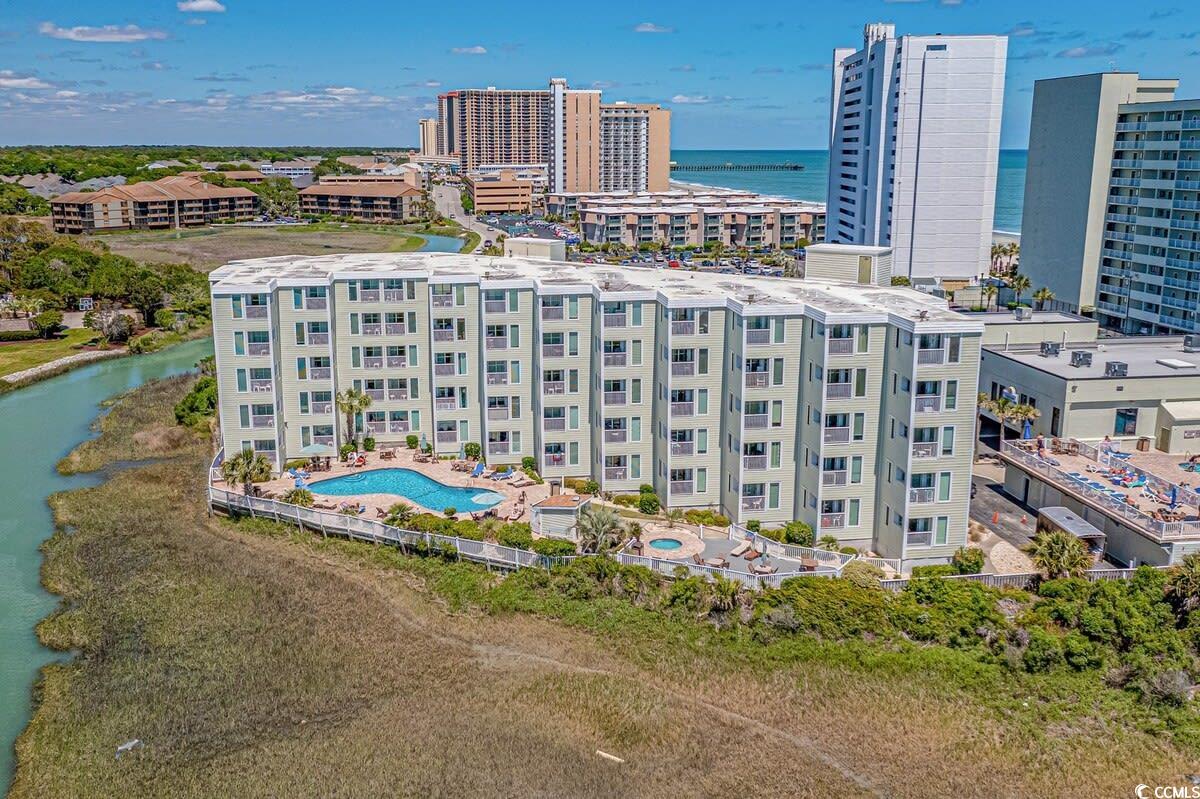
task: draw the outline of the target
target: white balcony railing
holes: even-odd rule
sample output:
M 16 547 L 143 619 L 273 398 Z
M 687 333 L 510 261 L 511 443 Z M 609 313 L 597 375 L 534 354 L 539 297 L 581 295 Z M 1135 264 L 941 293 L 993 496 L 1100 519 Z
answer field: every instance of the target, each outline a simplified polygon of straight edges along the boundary
M 909 495 L 909 501 L 914 504 L 921 504 L 934 502 L 935 496 L 935 488 L 931 487 L 923 487 L 919 488 L 910 488 Z
M 831 471 L 822 471 L 822 486 L 843 486 L 847 484 L 848 476 L 847 471 L 843 470 L 835 470 Z
M 507 309 L 507 304 L 505 300 L 485 300 L 484 306 L 485 313 L 493 314 L 500 313 L 505 313 Z
M 387 421 L 370 421 L 365 423 L 365 431 L 371 434 L 381 434 L 387 432 Z
M 385 333 L 388 335 L 406 335 L 406 325 L 403 323 L 385 323 Z
M 331 367 L 313 367 L 309 369 L 309 378 L 313 380 L 325 380 L 330 379 L 332 375 L 332 371 Z
M 915 458 L 933 458 L 938 456 L 938 452 L 939 446 L 938 442 L 914 442 L 912 445 L 912 456 Z
M 451 430 L 447 431 L 443 430 L 438 430 L 435 435 L 437 442 L 442 444 L 449 443 L 456 443 L 458 439 L 457 430 Z
M 510 410 L 506 407 L 489 407 L 487 410 L 487 418 L 490 420 L 505 420 L 510 418 Z
M 439 342 L 454 341 L 455 331 L 451 328 L 442 328 L 440 329 L 434 329 L 432 335 L 434 341 Z
M 388 368 L 407 368 L 407 361 L 406 356 L 387 356 L 385 361 Z
M 256 393 L 268 393 L 272 391 L 273 387 L 273 379 L 251 379 L 249 382 L 250 391 Z
M 453 294 L 435 294 L 431 296 L 431 303 L 433 307 L 452 307 L 454 302 Z
M 313 414 L 327 414 L 332 412 L 333 408 L 333 403 L 330 401 L 323 401 L 319 402 L 311 402 L 311 410 Z
M 628 431 L 624 429 L 606 429 L 603 434 L 605 443 L 626 443 L 628 439 Z
M 854 339 L 850 338 L 839 338 L 837 339 L 830 339 L 828 343 L 828 350 L 829 354 L 854 354 Z
M 625 313 L 605 313 L 603 316 L 603 328 L 619 328 L 626 327 L 627 317 Z
M 386 390 L 381 388 L 369 388 L 364 390 L 364 394 L 374 400 L 383 401 L 386 396 Z
M 435 399 L 435 409 L 440 410 L 455 410 L 458 406 L 458 399 L 455 397 L 442 397 Z
M 672 495 L 689 495 L 694 493 L 694 481 L 689 480 L 685 481 L 672 481 L 669 485 L 669 493 Z
M 696 331 L 696 322 L 693 320 L 677 320 L 672 322 L 670 327 L 672 335 L 694 335 Z
M 486 385 L 508 385 L 508 376 L 507 372 L 489 372 L 486 376 Z
M 627 467 L 605 467 L 604 472 L 605 479 L 608 480 L 619 481 L 627 479 Z
M 566 461 L 566 456 L 562 453 L 547 453 L 543 455 L 543 463 L 548 466 L 560 467 L 565 465 Z
M 672 417 L 678 417 L 691 416 L 695 415 L 695 402 L 672 402 L 670 413 Z
M 692 441 L 673 441 L 670 445 L 670 453 L 674 456 L 689 456 L 694 454 L 695 450 L 695 443 Z
M 841 529 L 845 527 L 845 512 L 837 513 L 825 513 L 821 514 L 819 523 L 821 529 Z
M 823 443 L 831 444 L 840 443 L 848 443 L 850 440 L 850 427 L 826 427 L 823 432 Z
M 269 342 L 251 342 L 246 345 L 248 355 L 254 356 L 263 356 L 270 355 L 271 351 L 271 346 Z
M 766 372 L 746 372 L 745 377 L 745 386 L 748 388 L 759 388 L 768 386 L 769 382 L 769 374 Z
M 370 290 L 361 290 L 359 293 L 359 302 L 379 302 L 380 298 L 380 291 L 377 289 L 372 289 Z
M 438 376 L 453 376 L 456 372 L 456 366 L 452 363 L 439 363 L 434 365 L 434 374 Z
M 245 317 L 249 319 L 264 319 L 268 317 L 268 307 L 264 305 L 252 306 L 245 306 L 244 313 Z
M 327 308 L 327 299 L 323 297 L 309 297 L 305 299 L 305 308 L 308 310 L 323 310 Z
M 942 407 L 942 399 L 940 395 L 918 395 L 915 399 L 915 410 L 919 413 L 939 412 Z
M 944 349 L 919 349 L 917 356 L 917 363 L 920 365 L 933 365 L 945 363 L 945 357 L 946 353 Z
M 374 336 L 381 335 L 383 331 L 383 327 L 381 323 L 364 323 L 362 326 L 362 334 L 365 335 Z
M 554 432 L 566 430 L 566 419 L 563 417 L 545 417 L 543 420 L 543 430 L 549 432 Z
M 564 319 L 564 308 L 561 306 L 543 306 L 541 309 L 541 319 L 545 321 L 552 321 Z
M 261 414 L 251 416 L 251 426 L 254 428 L 273 428 L 275 425 L 275 420 L 273 414 Z
M 486 338 L 485 343 L 486 349 L 491 350 L 503 350 L 508 349 L 508 341 L 507 337 L 499 336 L 491 336 Z
M 308 334 L 308 344 L 316 346 L 328 346 L 330 339 L 329 332 L 314 332 Z
M 387 394 L 387 399 L 391 401 L 403 401 L 408 399 L 408 392 L 406 388 L 399 388 L 397 389 L 388 389 Z
M 501 454 L 508 454 L 510 451 L 510 443 L 505 441 L 503 442 L 488 442 L 488 454 L 492 455 Z
M 363 367 L 367 369 L 377 369 L 382 368 L 384 364 L 384 360 L 383 356 L 367 356 L 362 358 Z
M 627 365 L 628 359 L 627 353 L 621 352 L 609 352 L 603 354 L 603 366 L 623 366 Z
M 852 395 L 853 386 L 849 383 L 827 383 L 825 389 L 825 400 L 850 398 Z
M 383 289 L 383 298 L 385 302 L 401 302 L 405 300 L 404 291 L 401 289 Z
M 557 395 L 561 395 L 565 393 L 565 382 L 561 381 L 547 381 L 543 383 L 543 394 L 552 396 Z
M 769 427 L 769 416 L 766 414 L 747 414 L 743 416 L 743 424 L 746 429 L 763 429 Z
M 334 436 L 330 435 L 314 435 L 313 438 L 314 443 L 327 446 L 333 446 L 334 442 Z
M 671 367 L 671 374 L 674 376 L 693 376 L 696 372 L 696 366 L 695 362 L 679 361 L 681 362 L 672 362 Z
M 745 496 L 741 497 L 741 509 L 744 511 L 761 511 L 765 509 L 766 505 L 766 497 L 760 496 Z
M 770 330 L 767 328 L 761 328 L 757 329 L 746 329 L 746 344 L 753 345 L 766 344 L 770 342 Z
M 626 392 L 620 391 L 606 391 L 603 395 L 603 400 L 606 405 L 625 405 L 627 397 Z
M 747 470 L 762 470 L 767 468 L 768 460 L 767 455 L 743 455 L 743 468 Z
M 543 357 L 552 358 L 563 357 L 565 353 L 565 348 L 563 344 L 543 344 L 542 349 L 542 353 Z

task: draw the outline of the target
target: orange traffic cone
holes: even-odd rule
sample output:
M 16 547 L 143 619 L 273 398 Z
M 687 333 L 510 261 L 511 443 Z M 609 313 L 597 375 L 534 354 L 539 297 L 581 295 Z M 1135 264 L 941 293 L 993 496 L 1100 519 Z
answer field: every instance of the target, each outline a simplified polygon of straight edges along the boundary
M 1027 517 L 1024 513 L 1021 518 L 1021 524 L 1026 524 L 1028 520 L 1027 521 Z
M 992 523 L 993 525 L 997 524 L 999 519 L 999 514 L 996 510 L 993 514 L 992 519 Z

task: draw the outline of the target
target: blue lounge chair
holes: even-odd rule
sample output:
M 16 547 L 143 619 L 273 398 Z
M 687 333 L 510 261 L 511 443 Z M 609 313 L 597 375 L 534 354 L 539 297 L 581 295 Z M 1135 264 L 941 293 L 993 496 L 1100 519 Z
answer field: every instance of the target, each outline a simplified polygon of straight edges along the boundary
M 474 468 L 470 474 L 470 477 L 475 478 L 480 477 L 483 473 L 486 467 L 482 462 L 476 464 Z
M 503 472 L 498 472 L 493 475 L 489 478 L 496 481 L 507 479 L 512 476 L 513 472 L 511 468 Z

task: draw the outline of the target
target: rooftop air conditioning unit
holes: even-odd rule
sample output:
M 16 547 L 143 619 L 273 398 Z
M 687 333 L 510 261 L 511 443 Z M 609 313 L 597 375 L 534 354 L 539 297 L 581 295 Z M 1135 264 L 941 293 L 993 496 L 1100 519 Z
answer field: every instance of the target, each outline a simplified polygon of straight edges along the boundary
M 1109 377 L 1128 377 L 1128 364 L 1124 362 L 1114 361 L 1107 361 L 1105 364 L 1105 375 Z
M 1184 335 L 1183 346 L 1182 348 L 1184 352 L 1192 353 L 1200 351 L 1200 335 L 1194 334 Z
M 1057 342 L 1043 341 L 1040 346 L 1040 353 L 1044 358 L 1057 357 L 1060 353 L 1061 344 Z
M 1025 306 L 1019 306 L 1014 309 L 1015 318 L 1019 321 L 1025 321 L 1032 318 L 1032 309 Z
M 1074 367 L 1083 367 L 1092 365 L 1093 355 L 1090 351 L 1076 350 L 1071 353 L 1071 365 Z

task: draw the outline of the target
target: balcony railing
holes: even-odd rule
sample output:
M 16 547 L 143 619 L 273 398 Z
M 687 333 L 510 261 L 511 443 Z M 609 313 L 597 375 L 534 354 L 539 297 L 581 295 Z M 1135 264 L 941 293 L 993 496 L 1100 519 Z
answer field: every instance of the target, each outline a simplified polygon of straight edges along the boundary
M 768 460 L 767 455 L 743 455 L 743 468 L 747 470 L 762 470 L 767 468 Z
M 745 429 L 763 429 L 769 427 L 769 416 L 766 414 L 747 414 L 742 417 Z
M 487 410 L 487 418 L 490 420 L 507 420 L 510 416 L 510 410 L 506 407 L 489 407 Z
M 403 401 L 408 399 L 408 390 L 405 388 L 399 388 L 395 389 L 387 389 L 387 399 L 390 401 Z
M 603 400 L 606 405 L 625 405 L 627 397 L 626 392 L 620 391 L 606 391 L 603 395 Z
M 331 378 L 332 374 L 332 367 L 314 367 L 309 370 L 309 378 L 313 380 L 326 380 Z
M 626 443 L 628 440 L 628 431 L 625 429 L 605 429 L 603 434 L 605 443 Z
M 388 433 L 406 433 L 410 431 L 410 423 L 407 421 L 396 420 L 388 422 Z
M 693 320 L 678 320 L 672 321 L 670 327 L 672 335 L 694 335 L 696 331 L 696 322 Z
M 504 350 L 508 348 L 508 341 L 507 337 L 499 336 L 490 336 L 485 339 L 485 347 L 489 350 Z
M 541 319 L 544 321 L 564 320 L 564 308 L 561 306 L 543 306 L 540 311 Z
M 486 376 L 486 385 L 508 385 L 508 376 L 507 372 L 489 372 Z
M 938 456 L 939 445 L 938 442 L 914 442 L 912 445 L 912 454 L 913 458 L 933 458 Z
M 671 374 L 674 376 L 691 376 L 695 374 L 696 370 L 696 366 L 695 362 L 678 361 L 680 362 L 672 362 L 671 367 Z
M 831 444 L 842 443 L 848 443 L 850 440 L 850 427 L 826 427 L 823 432 L 823 443 Z
M 603 328 L 619 328 L 626 327 L 627 321 L 627 315 L 624 313 L 605 313 L 603 316 Z
M 565 465 L 566 461 L 566 456 L 562 453 L 547 453 L 543 455 L 543 462 L 548 466 L 560 467 Z
M 565 417 L 545 417 L 543 420 L 543 427 L 544 431 L 551 432 L 564 431 L 566 428 L 566 421 Z
M 370 388 L 364 390 L 364 394 L 374 400 L 383 401 L 386 396 L 386 390 L 381 388 Z
M 822 486 L 843 486 L 847 484 L 848 475 L 846 470 L 835 470 L 831 471 L 822 471 Z
M 385 323 L 385 333 L 388 335 L 402 335 L 406 334 L 406 325 L 403 323 Z
M 387 431 L 387 421 L 371 421 L 365 423 L 365 431 L 372 434 L 380 434 Z
M 505 313 L 507 309 L 507 304 L 505 300 L 485 300 L 484 305 L 485 312 L 490 314 L 497 313 Z
M 453 341 L 455 336 L 455 331 L 451 328 L 443 328 L 441 329 L 434 329 L 432 335 L 433 340 L 439 342 Z
M 845 399 L 852 397 L 852 384 L 848 383 L 827 383 L 825 389 L 825 399 Z
M 766 505 L 766 496 L 741 496 L 741 509 L 744 511 L 761 511 L 765 509 Z
M 606 480 L 620 481 L 627 479 L 627 467 L 605 467 L 604 472 L 604 476 Z
M 669 495 L 689 495 L 694 493 L 694 481 L 689 480 L 685 481 L 672 481 L 669 485 Z
M 759 388 L 768 386 L 769 382 L 769 373 L 765 372 L 745 372 L 745 386 L 748 388 Z
M 251 342 L 246 345 L 248 355 L 254 356 L 263 356 L 270 355 L 271 351 L 271 346 L 269 342 Z
M 488 454 L 492 455 L 501 454 L 508 454 L 510 451 L 510 443 L 505 441 L 506 442 L 488 442 Z
M 267 414 L 265 415 L 253 415 L 251 418 L 251 426 L 254 428 L 273 428 L 275 425 L 275 420 L 273 414 Z
M 314 443 L 327 446 L 333 446 L 334 442 L 334 436 L 330 435 L 314 435 L 313 438 Z
M 609 352 L 603 354 L 603 366 L 626 366 L 628 359 L 628 353 L 620 352 Z
M 308 310 L 323 310 L 327 308 L 327 298 L 321 297 L 309 297 L 305 299 L 305 308 Z
M 364 302 L 378 302 L 380 299 L 380 291 L 376 288 L 371 290 L 361 290 L 359 293 L 359 301 Z
M 836 338 L 828 340 L 828 350 L 829 354 L 854 354 L 854 338 Z
M 946 353 L 944 349 L 919 349 L 916 362 L 920 365 L 925 365 L 944 364 Z
M 273 388 L 273 379 L 251 379 L 249 383 L 250 392 L 261 393 L 271 392 Z
M 250 306 L 246 306 L 244 310 L 245 317 L 249 319 L 264 319 L 268 317 L 268 307 L 264 305 Z
M 565 348 L 563 344 L 543 344 L 542 349 L 542 353 L 543 357 L 552 358 L 563 357 L 565 353 Z
M 385 302 L 399 302 L 404 301 L 405 298 L 403 289 L 385 289 L 383 292 L 383 298 Z
M 565 393 L 565 382 L 561 381 L 547 381 L 543 383 L 543 395 L 561 395 Z
M 435 435 L 437 443 L 456 443 L 458 439 L 457 430 L 450 430 L 448 431 L 437 431 Z
M 324 414 L 331 413 L 333 409 L 333 403 L 330 401 L 323 401 L 319 402 L 311 402 L 311 411 L 315 414 Z
M 769 328 L 761 328 L 757 329 L 746 329 L 746 343 L 753 345 L 766 344 L 770 342 L 770 332 Z
M 439 363 L 434 365 L 434 374 L 438 376 L 453 376 L 456 372 L 456 366 L 452 363 Z
M 840 529 L 845 527 L 845 512 L 837 513 L 825 513 L 821 514 L 819 523 L 821 529 Z
M 909 501 L 914 504 L 921 504 L 934 502 L 935 496 L 935 488 L 931 487 L 922 487 L 918 488 L 910 488 L 909 495 Z
M 433 307 L 452 307 L 454 303 L 454 298 L 453 294 L 434 294 L 431 298 L 431 303 Z
M 362 334 L 365 335 L 374 336 L 381 335 L 383 331 L 383 326 L 379 323 L 364 323 L 362 326 Z
M 920 395 L 915 398 L 915 409 L 918 413 L 939 412 L 942 407 L 942 398 L 938 395 Z
M 406 356 L 387 356 L 385 361 L 388 368 L 406 368 L 407 364 Z
M 672 417 L 683 416 L 693 416 L 695 413 L 695 402 L 672 402 L 670 407 L 671 409 L 670 414 Z
M 330 340 L 329 332 L 308 333 L 308 345 L 321 346 L 328 345 Z

